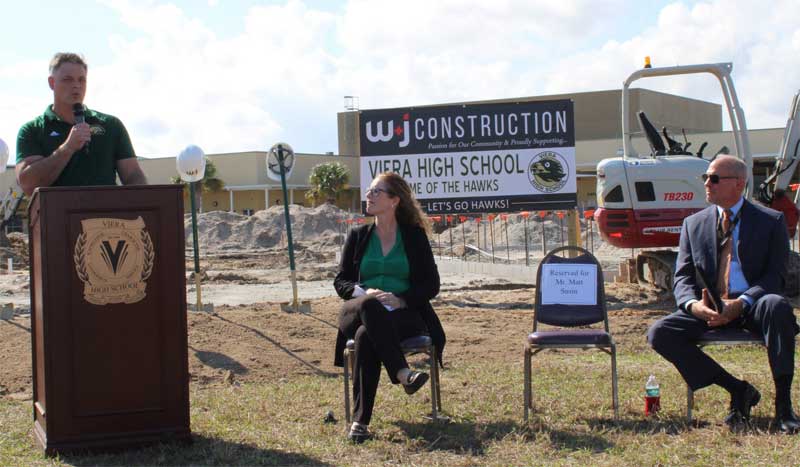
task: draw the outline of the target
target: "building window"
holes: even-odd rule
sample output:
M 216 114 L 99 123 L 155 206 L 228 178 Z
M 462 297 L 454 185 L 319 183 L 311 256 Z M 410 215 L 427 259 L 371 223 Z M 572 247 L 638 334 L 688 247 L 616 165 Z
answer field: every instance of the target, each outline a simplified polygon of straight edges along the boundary
M 252 209 L 243 209 L 242 212 L 244 215 L 251 216 L 254 214 L 254 210 Z

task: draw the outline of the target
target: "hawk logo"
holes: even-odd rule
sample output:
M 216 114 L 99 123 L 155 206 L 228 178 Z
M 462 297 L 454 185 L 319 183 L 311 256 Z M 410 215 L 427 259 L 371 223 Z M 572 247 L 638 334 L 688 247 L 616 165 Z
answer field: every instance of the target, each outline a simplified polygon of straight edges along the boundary
M 401 139 L 398 143 L 399 147 L 407 147 L 410 141 L 410 113 L 405 113 L 402 117 L 402 126 L 394 126 L 394 120 L 389 121 L 384 129 L 384 121 L 376 121 L 375 130 L 373 133 L 373 121 L 367 121 L 365 125 L 367 139 L 372 143 L 385 142 L 389 142 L 396 136 Z
M 103 239 L 101 249 L 101 255 L 106 264 L 112 272 L 116 275 L 118 270 L 118 266 L 121 267 L 124 263 L 127 256 L 127 245 L 125 240 L 119 240 L 116 244 L 116 246 L 113 250 L 109 241 Z
M 551 151 L 545 151 L 535 156 L 532 160 L 529 166 L 528 173 L 529 180 L 534 187 L 543 192 L 550 193 L 556 192 L 563 188 L 567 181 L 569 168 L 565 159 L 560 155 Z
M 108 218 L 85 219 L 81 221 L 81 231 L 76 240 L 73 255 L 76 274 L 84 285 L 84 298 L 87 302 L 97 305 L 120 303 L 132 304 L 142 300 L 146 295 L 147 280 L 153 272 L 155 255 L 153 243 L 142 218 L 132 220 Z

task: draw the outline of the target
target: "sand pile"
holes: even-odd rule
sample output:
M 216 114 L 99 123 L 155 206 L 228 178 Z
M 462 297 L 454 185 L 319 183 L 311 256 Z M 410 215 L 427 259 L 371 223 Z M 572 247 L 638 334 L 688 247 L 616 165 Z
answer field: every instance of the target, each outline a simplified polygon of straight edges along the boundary
M 28 241 L 28 235 L 20 232 L 13 232 L 6 235 L 9 242 L 9 247 L 0 247 L 0 269 L 7 270 L 7 258 L 13 258 L 13 269 L 23 268 L 27 268 L 29 260 Z
M 259 211 L 250 216 L 223 211 L 215 211 L 199 214 L 197 218 L 198 228 L 198 239 L 202 250 L 268 249 L 286 243 L 285 219 L 283 206 L 273 206 L 268 209 Z M 315 208 L 311 208 L 295 205 L 290 205 L 290 215 L 294 243 L 314 244 L 319 249 L 341 244 L 346 226 L 341 221 L 356 216 L 332 205 L 324 204 Z M 186 214 L 185 219 L 186 248 L 191 248 L 192 237 L 191 216 Z

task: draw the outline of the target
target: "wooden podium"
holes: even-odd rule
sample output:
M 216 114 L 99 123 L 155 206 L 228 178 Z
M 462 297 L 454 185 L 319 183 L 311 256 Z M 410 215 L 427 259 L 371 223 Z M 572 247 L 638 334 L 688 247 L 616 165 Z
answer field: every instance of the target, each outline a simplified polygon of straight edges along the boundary
M 116 448 L 158 441 L 190 439 L 183 205 L 181 186 L 173 185 L 41 188 L 34 194 L 29 206 L 30 240 L 34 435 L 47 454 L 93 448 Z

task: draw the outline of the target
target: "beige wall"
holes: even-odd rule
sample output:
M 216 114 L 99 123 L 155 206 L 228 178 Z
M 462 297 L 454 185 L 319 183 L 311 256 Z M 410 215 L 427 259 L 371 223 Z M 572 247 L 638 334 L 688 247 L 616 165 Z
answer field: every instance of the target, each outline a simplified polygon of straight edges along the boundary
M 642 109 L 654 125 L 659 129 L 664 125 L 673 132 L 679 132 L 682 127 L 688 132 L 716 132 L 722 130 L 722 110 L 721 105 L 644 89 L 630 89 L 630 122 L 637 122 L 636 113 Z M 576 140 L 621 138 L 621 89 L 590 92 L 527 97 L 443 104 L 419 107 L 432 107 L 468 104 L 503 103 L 512 102 L 530 102 L 546 100 L 572 99 L 574 103 L 575 134 Z M 339 112 L 337 121 L 339 133 L 339 154 L 360 155 L 359 111 Z
M 595 207 L 596 203 L 596 178 L 593 176 L 585 176 L 577 178 L 577 198 L 580 206 L 585 208 L 588 207 Z

